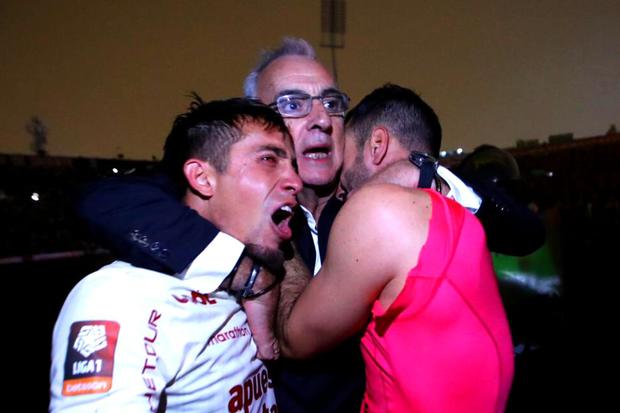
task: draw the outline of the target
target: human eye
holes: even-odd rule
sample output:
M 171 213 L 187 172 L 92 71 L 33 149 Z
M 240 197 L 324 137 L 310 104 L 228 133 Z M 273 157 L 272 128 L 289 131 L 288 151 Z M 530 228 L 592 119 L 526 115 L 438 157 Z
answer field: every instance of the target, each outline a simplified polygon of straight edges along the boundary
M 271 166 L 273 166 L 277 164 L 278 163 L 278 159 L 276 155 L 272 153 L 264 153 L 259 155 L 259 161 L 264 164 Z
M 294 111 L 297 110 L 301 107 L 301 103 L 300 101 L 296 99 L 293 99 L 286 102 L 286 109 L 290 111 Z
M 335 95 L 329 95 L 322 98 L 323 105 L 327 111 L 335 113 L 344 111 L 343 106 L 343 101 L 341 96 Z
M 303 111 L 305 102 L 308 99 L 304 96 L 296 95 L 287 95 L 280 98 L 278 103 L 278 107 L 281 112 L 285 114 L 292 114 L 297 113 Z

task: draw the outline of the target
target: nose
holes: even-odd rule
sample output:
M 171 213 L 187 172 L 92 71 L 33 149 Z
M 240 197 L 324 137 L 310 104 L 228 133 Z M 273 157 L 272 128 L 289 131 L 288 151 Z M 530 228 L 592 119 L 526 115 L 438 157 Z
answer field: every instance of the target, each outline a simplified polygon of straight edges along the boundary
M 311 129 L 317 127 L 325 131 L 331 127 L 331 118 L 323 105 L 322 101 L 317 98 L 312 100 L 312 106 L 311 111 L 308 115 L 308 129 Z
M 291 164 L 289 165 L 284 173 L 281 181 L 283 186 L 286 191 L 291 191 L 293 195 L 297 195 L 301 189 L 303 185 L 301 179 Z

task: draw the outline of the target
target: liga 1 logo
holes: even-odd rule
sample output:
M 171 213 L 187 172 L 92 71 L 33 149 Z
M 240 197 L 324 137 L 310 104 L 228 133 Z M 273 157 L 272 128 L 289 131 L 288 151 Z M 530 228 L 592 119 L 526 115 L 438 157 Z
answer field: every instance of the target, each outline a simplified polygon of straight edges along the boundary
M 114 364 L 114 356 L 119 330 L 119 324 L 113 321 L 97 320 L 74 322 L 71 326 L 64 368 L 64 380 L 62 394 L 68 396 L 87 394 L 105 393 L 111 389 Z

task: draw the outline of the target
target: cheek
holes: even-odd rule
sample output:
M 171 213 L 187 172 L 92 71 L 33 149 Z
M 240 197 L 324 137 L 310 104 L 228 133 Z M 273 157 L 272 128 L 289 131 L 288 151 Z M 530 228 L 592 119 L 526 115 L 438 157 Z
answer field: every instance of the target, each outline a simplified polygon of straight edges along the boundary
M 241 227 L 243 232 L 250 231 L 260 223 L 264 214 L 265 194 L 265 190 L 264 186 L 257 182 L 248 182 L 241 179 L 238 183 L 229 211 L 233 217 L 235 224 Z
M 347 156 L 347 149 L 342 139 L 335 143 L 335 152 L 342 158 L 346 158 Z
M 303 126 L 303 118 L 285 118 L 285 124 L 287 127 L 293 139 L 293 143 L 296 144 L 297 137 L 299 136 L 299 131 Z
M 351 165 L 353 162 L 356 156 L 356 151 L 357 151 L 355 142 L 350 138 L 348 138 L 343 140 L 342 146 L 344 147 L 343 151 L 344 155 L 344 164 L 347 165 Z
M 343 163 L 344 167 L 347 168 L 351 166 L 353 162 L 353 157 L 351 152 L 347 145 L 345 147 Z
M 346 141 L 345 136 L 342 125 L 336 124 L 334 127 L 333 136 L 335 137 L 334 140 L 334 144 L 339 154 L 343 154 L 345 150 L 346 147 L 345 142 Z
M 276 183 L 275 172 L 263 173 L 265 172 L 252 168 L 248 168 L 247 173 L 239 177 L 235 185 L 236 189 L 236 195 L 240 208 L 246 208 L 246 204 L 253 203 L 252 211 L 260 211 L 259 206 L 262 206 L 269 197 L 272 190 Z

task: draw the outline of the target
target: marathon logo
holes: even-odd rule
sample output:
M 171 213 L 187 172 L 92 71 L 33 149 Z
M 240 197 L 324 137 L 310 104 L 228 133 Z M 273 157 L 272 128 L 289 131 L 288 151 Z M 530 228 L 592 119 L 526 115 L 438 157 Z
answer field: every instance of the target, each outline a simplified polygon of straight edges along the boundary
M 235 327 L 227 331 L 220 332 L 214 336 L 208 341 L 207 346 L 211 346 L 217 344 L 230 340 L 239 338 L 251 335 L 250 330 L 244 326 L 240 327 L 236 325 Z
M 256 401 L 261 401 L 265 396 L 270 388 L 274 388 L 272 382 L 266 367 L 262 367 L 257 373 L 247 379 L 241 384 L 232 387 L 229 391 L 230 397 L 228 405 L 228 410 L 230 413 L 243 411 L 245 413 L 249 413 L 252 404 Z M 264 403 L 261 407 L 261 412 L 270 413 L 277 413 L 278 409 L 276 404 L 267 407 Z
M 62 393 L 65 396 L 73 396 L 87 394 L 105 393 L 111 389 L 114 364 L 114 354 L 120 327 L 118 323 L 113 321 L 97 320 L 75 322 L 71 325 L 64 368 L 64 381 Z

